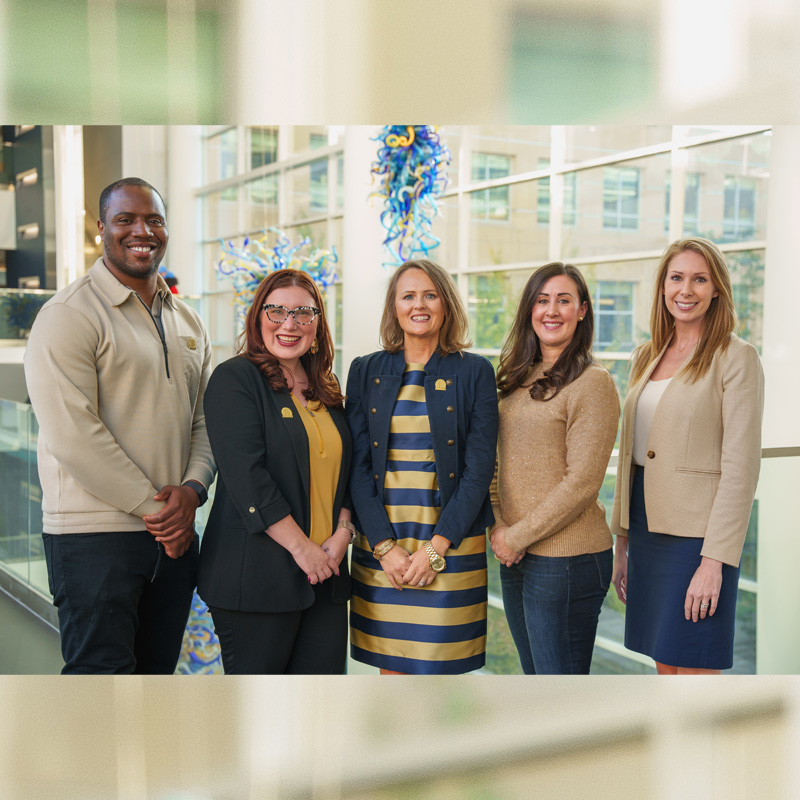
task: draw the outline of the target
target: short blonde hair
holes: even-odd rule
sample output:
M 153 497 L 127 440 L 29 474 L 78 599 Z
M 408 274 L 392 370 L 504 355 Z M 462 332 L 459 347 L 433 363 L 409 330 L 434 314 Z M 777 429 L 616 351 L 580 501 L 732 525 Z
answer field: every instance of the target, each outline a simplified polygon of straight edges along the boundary
M 638 380 L 672 338 L 675 327 L 675 320 L 667 309 L 664 297 L 664 286 L 671 259 L 680 253 L 690 251 L 697 253 L 705 260 L 718 293 L 712 300 L 703 320 L 702 332 L 693 356 L 682 369 L 692 383 L 707 373 L 717 349 L 726 349 L 738 324 L 729 271 L 722 253 L 713 241 L 700 237 L 691 237 L 672 242 L 663 254 L 656 273 L 650 323 L 652 339 L 636 349 L 631 378 L 632 383 Z
M 458 290 L 449 274 L 439 265 L 426 259 L 409 260 L 397 268 L 388 285 L 380 327 L 380 338 L 383 349 L 388 352 L 395 353 L 401 351 L 404 345 L 404 334 L 397 317 L 395 299 L 399 280 L 403 273 L 411 269 L 418 269 L 424 272 L 431 280 L 442 301 L 444 317 L 439 336 L 439 350 L 444 355 L 454 352 L 459 352 L 471 346 L 472 342 L 468 338 L 468 318 Z

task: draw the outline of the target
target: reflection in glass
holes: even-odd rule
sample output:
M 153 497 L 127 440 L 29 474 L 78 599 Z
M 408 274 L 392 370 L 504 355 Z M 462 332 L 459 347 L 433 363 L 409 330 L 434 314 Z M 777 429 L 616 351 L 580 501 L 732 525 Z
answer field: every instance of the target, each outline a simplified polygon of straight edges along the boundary
M 254 169 L 275 162 L 277 158 L 278 136 L 278 129 L 273 127 L 265 127 L 256 126 L 248 128 L 249 140 L 249 168 Z
M 211 192 L 203 199 L 205 224 L 203 238 L 207 239 L 218 238 L 227 238 L 240 232 L 238 195 L 240 187 L 236 186 L 219 192 Z
M 253 232 L 273 226 L 277 226 L 279 217 L 278 206 L 278 176 L 274 174 L 269 174 L 248 182 L 244 186 L 245 190 L 244 223 L 246 231 Z
M 595 350 L 632 351 L 634 344 L 633 298 L 634 282 L 598 280 L 595 285 L 593 297 L 595 328 L 594 346 Z
M 766 222 L 769 169 L 770 135 L 758 134 L 687 148 L 688 161 L 687 172 L 700 175 L 700 189 L 698 195 L 698 218 L 697 231 L 699 235 L 721 244 L 752 239 L 764 239 L 766 235 Z
M 237 171 L 237 129 L 234 127 L 208 138 L 204 141 L 205 163 L 205 172 L 203 177 L 204 183 L 208 184 L 233 177 Z M 232 200 L 236 196 L 234 186 Z
M 323 158 L 290 170 L 286 173 L 288 197 L 288 218 L 297 221 L 321 215 L 327 213 L 328 203 L 328 158 Z
M 567 226 L 574 226 L 576 222 L 577 202 L 577 173 L 573 172 L 563 174 L 564 189 L 562 225 Z M 550 223 L 550 178 L 542 178 L 537 181 L 537 224 L 546 225 Z M 539 168 L 546 168 L 549 164 L 549 159 L 540 159 Z
M 667 243 L 667 234 L 664 223 L 664 212 L 666 200 L 666 176 L 670 166 L 670 153 L 627 161 L 616 165 L 582 170 L 577 173 L 577 223 L 573 226 L 563 226 L 561 238 L 563 259 L 568 260 L 595 255 L 604 256 L 615 253 L 621 254 L 646 250 L 663 250 Z
M 509 217 L 509 186 L 503 186 L 470 193 L 471 214 L 473 218 L 497 221 L 507 221 Z M 507 156 L 477 152 L 472 152 L 472 170 L 471 177 L 473 182 L 497 179 L 509 176 L 511 167 L 511 159 Z
M 635 168 L 614 166 L 604 168 L 603 217 L 603 227 L 611 229 L 629 229 L 636 230 L 639 226 L 639 170 Z
M 687 172 L 685 178 L 684 212 L 683 219 L 683 229 L 682 236 L 686 237 L 698 234 L 700 197 L 700 174 L 696 172 Z M 666 174 L 665 219 L 664 227 L 665 233 L 669 231 L 670 206 L 671 198 L 671 171 L 668 170 Z

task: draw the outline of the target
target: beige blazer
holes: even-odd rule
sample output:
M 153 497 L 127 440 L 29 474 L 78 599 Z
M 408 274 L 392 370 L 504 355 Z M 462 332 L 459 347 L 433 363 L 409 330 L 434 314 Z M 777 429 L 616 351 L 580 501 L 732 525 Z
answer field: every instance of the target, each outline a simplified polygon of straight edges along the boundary
M 732 335 L 728 349 L 716 354 L 706 375 L 693 384 L 676 375 L 665 390 L 655 412 L 648 442 L 648 457 L 644 475 L 645 502 L 649 531 L 705 539 L 701 554 L 734 566 L 739 564 L 760 469 L 764 384 L 763 370 L 755 347 Z M 628 536 L 630 499 L 633 473 L 632 451 L 635 413 L 640 394 L 664 351 L 628 391 L 623 408 L 619 456 L 611 529 L 617 535 Z

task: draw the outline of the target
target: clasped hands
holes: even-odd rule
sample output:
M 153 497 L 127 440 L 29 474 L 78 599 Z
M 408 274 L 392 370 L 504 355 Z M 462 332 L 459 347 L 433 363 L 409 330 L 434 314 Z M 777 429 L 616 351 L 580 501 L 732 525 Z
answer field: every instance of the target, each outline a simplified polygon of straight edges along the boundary
M 415 588 L 432 584 L 438 573 L 431 568 L 429 555 L 425 549 L 421 547 L 411 555 L 397 543 L 391 550 L 381 557 L 380 562 L 382 568 L 393 588 L 402 591 L 404 585 Z
M 195 535 L 194 526 L 195 513 L 199 503 L 198 493 L 189 486 L 166 485 L 154 496 L 154 500 L 166 503 L 159 512 L 142 517 L 146 528 L 164 547 L 164 551 L 168 557 L 176 559 L 183 555 L 190 547 Z
M 509 547 L 506 541 L 505 534 L 507 527 L 499 527 L 490 533 L 490 544 L 495 557 L 506 566 L 510 567 L 520 562 L 525 555 L 526 551 L 518 552 Z

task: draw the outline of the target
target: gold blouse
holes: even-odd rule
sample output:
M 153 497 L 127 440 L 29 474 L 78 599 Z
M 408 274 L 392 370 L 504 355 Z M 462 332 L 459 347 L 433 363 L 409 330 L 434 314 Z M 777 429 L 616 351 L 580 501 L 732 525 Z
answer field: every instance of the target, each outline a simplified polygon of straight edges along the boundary
M 310 401 L 305 408 L 296 396 L 291 396 L 303 422 L 309 442 L 310 474 L 310 509 L 311 513 L 309 539 L 320 545 L 332 535 L 334 501 L 340 473 L 342 457 L 342 444 L 339 432 L 327 408 L 316 401 Z

